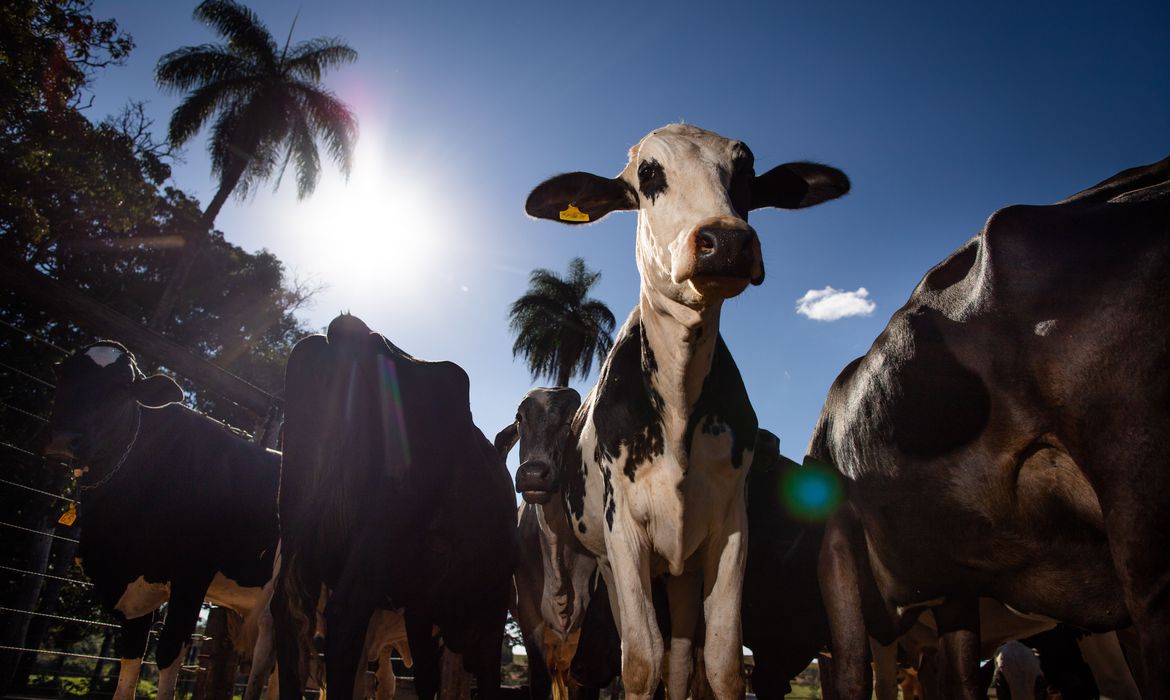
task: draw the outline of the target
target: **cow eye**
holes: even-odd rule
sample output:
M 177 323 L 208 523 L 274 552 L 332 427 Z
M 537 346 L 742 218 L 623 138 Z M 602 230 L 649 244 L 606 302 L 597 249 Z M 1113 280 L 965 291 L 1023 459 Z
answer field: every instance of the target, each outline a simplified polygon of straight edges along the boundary
M 666 178 L 661 165 L 657 160 L 652 159 L 641 163 L 638 169 L 639 189 L 644 197 L 648 198 L 653 203 L 659 195 L 663 193 L 667 188 Z

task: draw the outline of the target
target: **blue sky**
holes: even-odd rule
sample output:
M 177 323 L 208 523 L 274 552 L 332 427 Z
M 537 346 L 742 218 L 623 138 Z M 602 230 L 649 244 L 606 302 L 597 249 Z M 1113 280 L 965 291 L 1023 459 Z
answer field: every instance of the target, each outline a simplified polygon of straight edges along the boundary
M 350 182 L 327 169 L 315 197 L 297 203 L 291 175 L 278 192 L 262 186 L 248 202 L 230 201 L 216 223 L 230 241 L 249 250 L 268 248 L 297 276 L 325 286 L 303 317 L 316 328 L 347 309 L 419 358 L 456 360 L 471 375 L 473 415 L 489 439 L 511 419 L 520 396 L 533 385 L 521 362 L 512 360 L 506 313 L 535 266 L 561 270 L 577 254 L 604 274 L 596 293 L 622 320 L 636 302 L 638 284 L 633 253 L 634 215 L 618 213 L 592 226 L 571 228 L 525 217 L 522 204 L 529 190 L 550 175 L 574 169 L 616 175 L 630 146 L 659 125 L 682 120 L 749 143 L 761 172 L 784 161 L 817 160 L 842 168 L 853 180 L 852 194 L 805 212 L 755 212 L 768 279 L 725 305 L 722 332 L 742 372 L 761 424 L 780 435 L 782 452 L 799 461 L 829 386 L 841 368 L 867 348 L 927 269 L 979 230 L 988 214 L 1011 203 L 1050 203 L 1127 168 L 1170 155 L 1170 3 L 789 3 L 329 2 L 249 2 L 280 39 L 297 15 L 293 39 L 341 36 L 361 54 L 357 63 L 329 74 L 325 83 L 356 109 L 363 130 Z M 95 0 L 94 15 L 116 18 L 138 43 L 126 66 L 108 69 L 97 82 L 93 118 L 118 111 L 127 100 L 148 100 L 160 137 L 177 98 L 159 93 L 151 74 L 158 57 L 175 47 L 217 40 L 190 17 L 194 3 Z M 826 287 L 867 294 L 873 313 L 821 322 L 796 313 L 798 299 Z M 201 135 L 174 174 L 176 184 L 207 201 L 214 192 Z M 574 384 L 584 395 L 596 377 Z

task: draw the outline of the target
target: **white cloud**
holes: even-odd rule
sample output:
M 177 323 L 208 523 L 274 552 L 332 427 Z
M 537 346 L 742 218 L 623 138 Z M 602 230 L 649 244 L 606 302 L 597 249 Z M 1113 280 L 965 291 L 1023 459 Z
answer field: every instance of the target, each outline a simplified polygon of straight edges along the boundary
M 876 304 L 868 299 L 869 293 L 863 286 L 854 291 L 843 291 L 828 286 L 820 290 L 809 290 L 797 301 L 796 312 L 813 320 L 829 322 L 852 316 L 869 316 L 876 308 Z

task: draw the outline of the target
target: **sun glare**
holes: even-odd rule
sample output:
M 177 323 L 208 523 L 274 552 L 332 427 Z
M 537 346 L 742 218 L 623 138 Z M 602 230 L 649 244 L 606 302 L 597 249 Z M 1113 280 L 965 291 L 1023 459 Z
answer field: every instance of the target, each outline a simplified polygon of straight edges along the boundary
M 423 288 L 434 281 L 428 275 L 441 268 L 441 259 L 449 232 L 442 226 L 427 173 L 408 171 L 405 163 L 396 167 L 376 136 L 363 132 L 356 151 L 353 171 L 347 181 L 333 173 L 324 173 L 319 189 L 308 199 L 298 203 L 288 213 L 289 238 L 295 249 L 290 257 L 297 268 L 311 274 L 330 287 L 363 293 L 391 292 L 398 294 Z

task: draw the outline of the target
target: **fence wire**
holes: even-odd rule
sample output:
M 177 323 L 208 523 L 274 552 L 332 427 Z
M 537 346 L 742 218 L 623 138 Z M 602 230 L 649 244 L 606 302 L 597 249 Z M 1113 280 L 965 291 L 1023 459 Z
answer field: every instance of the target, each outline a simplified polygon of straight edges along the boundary
M 0 570 L 4 570 L 24 575 L 35 576 L 57 580 L 76 585 L 86 587 L 91 587 L 94 585 L 90 582 L 44 573 L 35 572 L 4 565 L 0 565 Z

